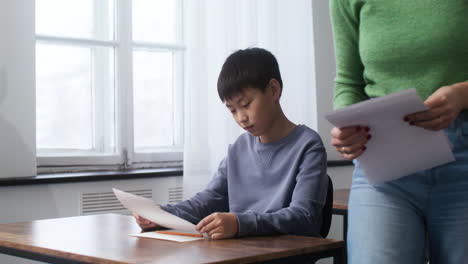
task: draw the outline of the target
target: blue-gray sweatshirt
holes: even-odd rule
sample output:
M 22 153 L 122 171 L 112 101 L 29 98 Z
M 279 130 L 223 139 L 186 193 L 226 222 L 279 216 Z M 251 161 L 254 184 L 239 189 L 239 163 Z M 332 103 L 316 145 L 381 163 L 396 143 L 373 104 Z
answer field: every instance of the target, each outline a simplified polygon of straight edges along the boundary
M 321 210 L 325 203 L 328 184 L 328 179 L 326 175 L 326 153 L 319 135 L 311 129 L 303 125 L 299 125 L 285 137 L 277 141 L 265 144 L 260 142 L 258 137 L 254 137 L 248 133 L 243 134 L 229 147 L 227 157 L 221 161 L 220 165 L 212 180 L 204 190 L 198 193 L 190 199 L 173 205 L 163 205 L 163 209 L 188 221 L 196 224 L 205 217 L 215 212 L 230 212 L 236 214 L 239 226 L 238 236 L 256 235 L 287 234 L 315 236 L 320 236 L 321 218 Z

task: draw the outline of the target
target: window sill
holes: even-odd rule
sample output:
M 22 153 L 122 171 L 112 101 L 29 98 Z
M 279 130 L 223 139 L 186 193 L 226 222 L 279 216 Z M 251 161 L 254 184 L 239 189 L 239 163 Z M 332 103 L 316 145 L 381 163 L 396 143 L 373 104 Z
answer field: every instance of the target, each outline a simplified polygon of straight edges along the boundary
M 90 182 L 94 181 L 117 180 L 131 179 L 150 178 L 177 176 L 183 176 L 183 167 L 174 167 L 172 168 L 141 169 L 126 170 L 124 171 L 103 171 L 87 172 L 65 173 L 53 173 L 41 174 L 33 177 L 17 178 L 10 178 L 0 179 L 0 186 L 32 185 L 40 184 L 63 183 Z
M 41 184 L 66 183 L 87 182 L 113 180 L 138 179 L 145 178 L 151 178 L 175 176 L 183 176 L 183 167 L 173 167 L 171 168 L 139 169 L 135 169 L 122 171 L 103 171 L 85 172 L 63 173 L 44 173 L 33 177 L 17 178 L 10 178 L 0 179 L 0 186 L 32 185 Z M 327 167 L 349 166 L 353 166 L 352 161 L 342 160 L 336 161 L 327 161 Z

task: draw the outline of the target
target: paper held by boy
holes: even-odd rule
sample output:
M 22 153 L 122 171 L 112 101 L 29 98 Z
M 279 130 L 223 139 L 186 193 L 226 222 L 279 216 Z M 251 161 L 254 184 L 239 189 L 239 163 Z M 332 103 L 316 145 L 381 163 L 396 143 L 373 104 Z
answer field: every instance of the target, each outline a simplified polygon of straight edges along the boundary
M 165 211 L 161 209 L 159 205 L 155 204 L 152 200 L 113 188 L 113 192 L 121 203 L 129 210 L 159 225 L 159 226 L 169 228 L 165 230 L 140 233 L 129 235 L 133 236 L 151 238 L 175 241 L 180 242 L 185 242 L 203 239 L 206 235 L 202 236 L 195 230 L 195 225 L 187 221 Z
M 385 96 L 371 99 L 337 110 L 325 116 L 327 120 L 337 127 L 345 127 L 354 125 L 369 126 L 372 137 L 366 145 L 366 149 L 362 155 L 356 158 L 360 167 L 371 184 L 377 184 L 392 180 L 423 170 L 455 161 L 452 151 L 452 145 L 443 130 L 431 131 L 416 126 L 412 126 L 403 120 L 406 115 L 417 112 L 428 110 L 414 88 Z

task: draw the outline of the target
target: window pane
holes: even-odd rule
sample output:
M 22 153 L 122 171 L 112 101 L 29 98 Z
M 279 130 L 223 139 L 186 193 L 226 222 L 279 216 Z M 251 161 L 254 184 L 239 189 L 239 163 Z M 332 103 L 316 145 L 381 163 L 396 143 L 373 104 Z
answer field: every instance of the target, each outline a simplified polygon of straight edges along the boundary
M 36 33 L 40 34 L 64 37 L 89 38 L 93 39 L 106 40 L 113 39 L 113 0 L 36 0 Z
M 176 43 L 176 39 L 177 17 L 176 9 L 178 1 L 172 0 L 171 1 L 165 0 L 133 0 L 132 10 L 133 28 L 133 38 L 136 41 L 151 42 Z
M 67 149 L 101 151 L 107 151 L 114 143 L 114 132 L 113 60 L 113 48 L 94 48 L 66 46 L 43 44 L 36 44 L 36 70 L 37 146 L 38 150 L 55 149 Z
M 173 56 L 172 52 L 160 52 L 134 51 L 134 78 L 134 133 L 135 151 L 140 152 L 156 147 L 170 146 L 174 145 L 174 131 L 173 76 Z

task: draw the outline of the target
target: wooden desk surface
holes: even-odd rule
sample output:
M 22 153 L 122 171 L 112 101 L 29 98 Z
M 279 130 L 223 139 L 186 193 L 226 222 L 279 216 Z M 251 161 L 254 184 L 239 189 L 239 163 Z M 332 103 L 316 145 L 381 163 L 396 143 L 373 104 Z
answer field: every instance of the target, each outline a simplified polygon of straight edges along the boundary
M 11 249 L 42 254 L 49 256 L 72 260 L 79 262 L 107 264 L 144 263 L 247 263 L 267 260 L 340 248 L 344 246 L 344 242 L 339 240 L 323 239 L 310 237 L 290 236 L 253 237 L 214 241 L 202 240 L 182 243 L 176 242 L 127 236 L 131 233 L 138 233 L 140 230 L 131 216 L 113 214 L 84 216 L 32 221 L 20 223 L 0 224 L 0 249 Z
M 348 203 L 350 191 L 350 189 L 338 189 L 334 191 L 333 204 L 333 209 L 349 210 L 348 209 Z

